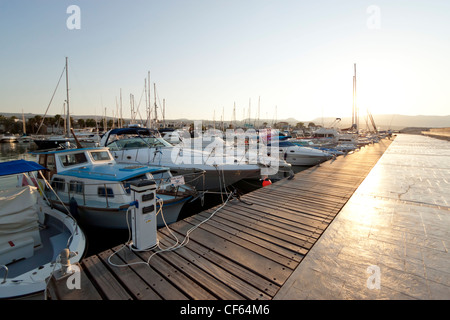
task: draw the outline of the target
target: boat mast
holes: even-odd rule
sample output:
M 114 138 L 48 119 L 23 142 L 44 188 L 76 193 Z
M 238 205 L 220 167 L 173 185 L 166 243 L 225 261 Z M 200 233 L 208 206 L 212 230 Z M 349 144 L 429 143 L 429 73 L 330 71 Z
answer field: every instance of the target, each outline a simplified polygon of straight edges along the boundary
M 358 108 L 356 102 L 356 63 L 354 63 L 354 67 L 353 86 L 353 102 L 352 121 L 352 125 L 353 127 L 356 131 L 358 134 L 359 128 L 359 115 Z
M 26 126 L 24 114 L 23 109 L 22 108 L 22 114 L 23 130 L 23 135 L 26 135 Z
M 69 94 L 68 75 L 68 59 L 66 56 L 66 64 L 65 68 L 66 74 L 66 94 L 67 96 L 66 101 L 67 105 L 66 120 L 66 137 L 68 137 L 70 133 L 70 121 L 69 102 Z
M 158 129 L 158 122 L 157 111 L 156 94 L 156 83 L 154 83 L 154 107 L 155 111 L 154 109 L 155 115 L 155 129 Z
M 147 83 L 148 87 L 148 103 L 147 124 L 147 128 L 151 128 L 152 124 L 151 115 L 151 109 L 152 111 L 151 104 L 151 88 L 150 75 L 150 71 L 148 71 L 148 79 Z
M 163 124 L 164 128 L 166 127 L 165 112 L 165 99 L 163 99 Z

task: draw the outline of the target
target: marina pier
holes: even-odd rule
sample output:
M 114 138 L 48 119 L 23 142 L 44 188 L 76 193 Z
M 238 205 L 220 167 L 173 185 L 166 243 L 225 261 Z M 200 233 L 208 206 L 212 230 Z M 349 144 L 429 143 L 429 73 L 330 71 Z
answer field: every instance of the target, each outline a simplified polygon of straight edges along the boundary
M 180 221 L 158 230 L 158 239 L 162 248 L 168 248 L 175 244 L 173 234 L 182 242 L 191 228 L 203 223 L 189 234 L 189 240 L 185 246 L 176 250 L 154 254 L 146 265 L 153 252 L 137 252 L 121 245 L 86 258 L 81 262 L 82 276 L 81 290 L 69 290 L 64 282 L 54 285 L 50 292 L 53 299 L 201 299 L 227 299 L 269 300 L 274 299 L 291 278 L 320 237 L 329 226 L 392 142 L 386 138 L 377 143 L 367 146 L 358 151 L 297 173 L 292 180 L 284 179 L 267 187 L 256 190 L 226 203 Z M 130 265 L 121 267 L 113 266 L 110 262 L 117 265 Z

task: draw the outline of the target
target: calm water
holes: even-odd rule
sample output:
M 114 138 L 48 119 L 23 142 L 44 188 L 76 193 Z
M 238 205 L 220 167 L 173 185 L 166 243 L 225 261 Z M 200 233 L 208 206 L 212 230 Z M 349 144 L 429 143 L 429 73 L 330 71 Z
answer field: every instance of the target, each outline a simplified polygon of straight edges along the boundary
M 82 225 L 81 226 L 87 237 L 88 245 L 86 256 L 92 255 L 122 244 L 129 240 L 129 234 L 127 230 L 113 230 L 94 228 Z M 35 143 L 0 143 L 1 149 L 0 162 L 22 159 L 35 161 L 36 157 L 28 153 L 36 149 Z M 207 194 L 203 202 L 197 200 L 191 203 L 186 203 L 180 214 L 180 218 L 183 219 L 190 216 L 220 204 L 223 198 L 217 194 Z M 258 181 L 241 181 L 232 186 L 244 194 L 257 189 L 263 185 Z M 15 186 L 17 181 L 16 176 L 0 177 L 0 190 L 6 188 Z M 294 172 L 302 171 L 306 167 L 294 167 Z
M 36 150 L 36 145 L 33 143 L 0 143 L 1 150 L 0 157 L 0 162 L 4 162 L 6 161 L 23 159 L 28 160 L 35 161 L 36 157 L 28 153 L 31 151 Z M 0 190 L 6 189 L 15 186 L 17 180 L 16 176 L 6 176 L 4 177 L 0 177 Z

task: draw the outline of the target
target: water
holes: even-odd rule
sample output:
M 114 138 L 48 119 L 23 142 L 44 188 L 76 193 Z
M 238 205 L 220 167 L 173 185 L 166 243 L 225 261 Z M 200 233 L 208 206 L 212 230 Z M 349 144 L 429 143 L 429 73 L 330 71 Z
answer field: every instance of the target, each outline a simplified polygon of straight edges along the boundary
M 88 247 L 85 256 L 90 256 L 125 243 L 129 240 L 130 235 L 127 230 L 111 230 L 92 227 L 80 224 L 87 238 Z M 36 150 L 37 146 L 33 143 L 0 143 L 1 149 L 0 162 L 22 159 L 35 161 L 36 157 L 28 153 L 31 151 Z M 198 199 L 193 202 L 185 204 L 180 213 L 180 219 L 183 219 L 220 204 L 224 198 L 219 194 L 206 194 L 203 202 Z M 236 183 L 229 188 L 231 190 L 236 189 L 239 193 L 244 194 L 263 187 L 261 182 L 256 180 L 249 181 L 245 180 Z M 0 178 L 0 190 L 15 186 L 17 181 L 16 176 L 8 176 Z M 307 169 L 304 167 L 296 167 L 292 168 L 295 173 Z
M 0 143 L 1 150 L 0 157 L 0 162 L 23 159 L 33 161 L 35 160 L 35 156 L 27 153 L 31 151 L 36 150 L 37 146 L 33 143 Z M 0 190 L 11 188 L 16 186 L 17 178 L 16 176 L 5 176 L 0 178 Z

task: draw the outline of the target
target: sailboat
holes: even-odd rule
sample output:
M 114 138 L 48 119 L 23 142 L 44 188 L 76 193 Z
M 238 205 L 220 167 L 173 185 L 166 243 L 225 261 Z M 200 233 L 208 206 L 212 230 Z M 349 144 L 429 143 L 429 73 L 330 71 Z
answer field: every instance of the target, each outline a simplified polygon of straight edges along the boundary
M 75 144 L 76 140 L 74 136 L 70 136 L 71 130 L 70 118 L 69 97 L 69 88 L 68 63 L 68 59 L 66 56 L 65 69 L 64 67 L 66 82 L 66 98 L 65 105 L 67 108 L 66 114 L 65 129 L 65 135 L 54 135 L 49 137 L 43 138 L 37 138 L 33 140 L 36 145 L 38 150 L 51 149 L 55 149 L 68 144 Z M 99 136 L 94 132 L 86 132 L 82 133 L 80 132 L 83 138 L 78 140 L 82 145 L 86 147 L 93 146 L 97 144 L 99 140 Z
M 17 138 L 17 142 L 22 143 L 28 143 L 33 142 L 33 139 L 29 136 L 27 136 L 26 129 L 26 123 L 24 113 L 22 109 L 22 118 L 23 128 L 23 132 L 22 136 L 21 136 Z

